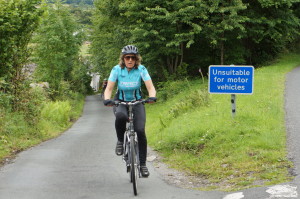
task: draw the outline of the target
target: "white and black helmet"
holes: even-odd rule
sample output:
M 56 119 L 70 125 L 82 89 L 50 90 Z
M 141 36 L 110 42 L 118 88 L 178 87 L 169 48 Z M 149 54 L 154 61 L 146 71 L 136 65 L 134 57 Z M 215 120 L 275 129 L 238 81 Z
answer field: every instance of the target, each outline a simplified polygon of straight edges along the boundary
M 123 56 L 125 54 L 138 54 L 138 50 L 137 47 L 136 47 L 132 45 L 128 45 L 124 47 L 123 47 L 122 52 Z

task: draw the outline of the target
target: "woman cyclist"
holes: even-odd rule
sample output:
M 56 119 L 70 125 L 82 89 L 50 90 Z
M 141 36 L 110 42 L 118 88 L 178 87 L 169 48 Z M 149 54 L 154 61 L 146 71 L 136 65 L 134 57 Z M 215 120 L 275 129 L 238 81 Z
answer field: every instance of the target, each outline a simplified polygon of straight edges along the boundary
M 108 83 L 104 95 L 104 100 L 103 102 L 105 106 L 111 106 L 115 103 L 111 99 L 113 89 L 117 81 L 117 86 L 118 90 L 115 99 L 126 102 L 130 101 L 134 101 L 142 99 L 141 92 L 141 80 L 143 80 L 147 89 L 149 97 L 147 100 L 148 103 L 152 103 L 156 102 L 156 91 L 149 74 L 145 66 L 141 65 L 142 58 L 138 52 L 138 48 L 132 45 L 127 45 L 122 49 L 118 65 L 114 66 L 112 70 L 108 79 Z M 143 104 L 138 104 L 133 108 L 134 116 L 134 128 L 136 132 L 138 137 L 140 164 L 140 169 L 142 177 L 148 177 L 149 173 L 148 169 L 146 165 L 147 149 L 147 140 L 145 132 L 145 124 L 146 120 L 145 109 Z M 119 156 L 123 154 L 123 147 L 124 135 L 126 128 L 126 123 L 128 118 L 127 107 L 124 105 L 120 105 L 116 107 L 115 112 L 116 119 L 115 122 L 115 127 L 117 135 L 118 140 L 116 146 L 115 152 Z

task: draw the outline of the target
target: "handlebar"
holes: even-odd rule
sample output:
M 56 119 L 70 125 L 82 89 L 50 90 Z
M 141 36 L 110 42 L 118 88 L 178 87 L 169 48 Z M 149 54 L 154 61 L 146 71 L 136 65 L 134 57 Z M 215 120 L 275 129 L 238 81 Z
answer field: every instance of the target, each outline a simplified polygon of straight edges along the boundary
M 121 105 L 119 104 L 128 105 L 130 106 L 131 104 L 133 106 L 141 103 L 145 104 L 143 103 L 147 103 L 146 100 L 142 99 L 143 100 L 133 101 L 128 102 L 116 101 L 118 100 L 114 101 L 115 105 Z
M 156 102 L 156 98 L 153 99 L 155 100 L 148 100 L 152 98 L 148 98 L 147 100 L 143 99 L 135 101 L 131 101 L 127 102 L 116 100 L 104 100 L 103 102 L 105 106 L 117 106 L 121 104 L 128 106 L 133 106 L 141 103 L 143 104 L 148 103 L 150 104 Z

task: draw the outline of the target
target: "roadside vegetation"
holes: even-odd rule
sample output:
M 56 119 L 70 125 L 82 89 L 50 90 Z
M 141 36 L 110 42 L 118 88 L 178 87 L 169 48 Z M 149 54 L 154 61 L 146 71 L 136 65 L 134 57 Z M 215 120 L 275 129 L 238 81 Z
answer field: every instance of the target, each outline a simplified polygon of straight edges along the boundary
M 198 188 L 204 190 L 220 190 L 231 191 L 250 187 L 280 183 L 291 180 L 292 176 L 288 173 L 293 164 L 287 159 L 286 142 L 286 133 L 284 116 L 284 96 L 285 74 L 300 64 L 299 53 L 290 53 L 282 56 L 272 64 L 255 70 L 254 91 L 253 95 L 237 95 L 237 110 L 236 117 L 232 119 L 230 95 L 224 94 L 208 94 L 207 81 L 197 80 L 184 80 L 167 83 L 158 92 L 159 103 L 147 106 L 147 133 L 150 146 L 162 154 L 164 162 L 171 167 L 203 179 L 208 185 Z
M 92 91 L 89 85 L 91 77 L 88 74 L 88 65 L 84 58 L 84 52 L 79 55 L 82 42 L 85 36 L 82 30 L 84 26 L 76 21 L 70 10 L 69 6 L 64 5 L 59 1 L 55 1 L 55 4 L 49 4 L 36 0 L 30 0 L 26 1 L 20 0 L 0 0 L 0 33 L 1 37 L 0 42 L 0 164 L 6 162 L 18 152 L 37 144 L 45 140 L 55 137 L 60 134 L 70 126 L 81 114 L 84 101 L 84 96 Z M 73 13 L 78 13 L 78 9 Z
M 107 77 L 111 69 L 118 61 L 120 50 L 124 46 L 130 44 L 136 45 L 143 58 L 143 63 L 151 73 L 151 77 L 158 81 L 175 80 L 198 76 L 199 67 L 205 75 L 207 72 L 208 66 L 214 64 L 228 65 L 232 64 L 239 65 L 249 65 L 262 66 L 265 62 L 273 59 L 286 48 L 290 49 L 295 41 L 299 41 L 300 27 L 299 13 L 300 1 L 288 0 L 284 1 L 270 0 L 265 1 L 259 0 L 248 1 L 244 0 L 227 1 L 215 0 L 197 1 L 189 0 L 179 1 L 175 0 L 165 1 L 157 1 L 147 0 L 143 1 L 131 0 L 94 0 L 95 8 L 92 19 L 91 46 L 91 60 L 97 71 Z
M 14 112 L 0 108 L 0 165 L 7 162 L 16 154 L 21 151 L 48 139 L 56 137 L 59 135 L 72 125 L 81 114 L 84 102 L 84 96 L 77 94 L 67 100 L 52 101 L 45 95 L 45 91 L 41 88 L 38 87 L 25 92 L 27 95 L 30 94 L 30 96 L 23 100 L 29 101 L 27 105 L 32 107 L 31 113 L 25 112 L 24 111 Z M 32 116 L 32 119 L 27 117 Z

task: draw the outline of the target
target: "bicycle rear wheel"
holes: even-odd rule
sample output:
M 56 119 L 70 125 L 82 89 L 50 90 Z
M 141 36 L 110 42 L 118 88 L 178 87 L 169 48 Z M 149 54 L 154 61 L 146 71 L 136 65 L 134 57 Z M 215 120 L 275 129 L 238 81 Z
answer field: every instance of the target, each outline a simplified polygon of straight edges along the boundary
M 131 136 L 130 139 L 130 152 L 131 156 L 130 154 L 131 162 L 131 181 L 133 185 L 133 189 L 134 195 L 137 195 L 137 185 L 138 173 L 137 156 L 135 148 L 135 143 L 134 136 Z

